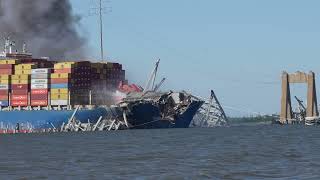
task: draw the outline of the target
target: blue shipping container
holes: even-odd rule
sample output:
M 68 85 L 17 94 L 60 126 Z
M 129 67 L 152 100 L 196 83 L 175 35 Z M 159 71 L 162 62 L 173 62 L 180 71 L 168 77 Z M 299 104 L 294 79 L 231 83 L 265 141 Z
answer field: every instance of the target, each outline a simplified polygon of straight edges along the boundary
M 64 84 L 51 84 L 51 89 L 63 89 L 68 88 L 71 86 L 67 83 L 62 83 Z
M 0 101 L 0 106 L 9 106 L 9 101 Z

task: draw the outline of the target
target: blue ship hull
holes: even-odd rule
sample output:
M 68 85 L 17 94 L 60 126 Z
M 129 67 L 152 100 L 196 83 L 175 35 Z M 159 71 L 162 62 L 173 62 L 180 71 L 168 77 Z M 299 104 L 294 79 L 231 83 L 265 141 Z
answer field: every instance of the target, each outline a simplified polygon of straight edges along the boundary
M 132 129 L 148 129 L 171 128 L 188 128 L 194 116 L 203 103 L 202 101 L 193 101 L 184 112 L 180 114 L 176 114 L 174 120 L 162 119 L 159 107 L 153 104 L 140 103 L 136 105 L 131 109 L 131 113 L 128 115 L 127 119 Z M 36 129 L 46 129 L 55 127 L 59 129 L 63 123 L 67 123 L 69 119 L 73 114 L 74 110 L 63 110 L 59 111 L 55 110 L 33 110 L 31 111 L 24 110 L 20 111 L 0 111 L 0 129 L 3 128 L 14 129 L 18 123 L 22 128 L 29 127 L 31 124 L 31 128 Z M 103 107 L 90 110 L 80 110 L 76 113 L 75 118 L 83 123 L 87 123 L 89 119 L 90 123 L 96 123 L 101 116 L 106 117 L 111 115 L 122 116 L 122 110 L 111 108 L 101 108 Z
M 172 128 L 188 128 L 195 115 L 199 109 L 203 104 L 203 102 L 201 101 L 193 101 L 189 106 L 187 110 L 181 114 L 176 115 L 174 121 L 167 120 L 161 118 L 160 108 L 156 105 L 147 103 L 142 103 L 135 106 L 132 109 L 128 119 L 129 123 L 134 127 L 131 128 L 136 129 L 151 129 Z
M 53 128 L 52 125 L 59 129 L 63 123 L 67 123 L 69 118 L 71 117 L 74 111 L 72 110 L 65 110 L 57 111 L 53 110 L 27 111 L 22 111 L 0 111 L 0 125 L 3 127 L 7 127 L 14 128 L 18 122 L 21 126 L 32 125 L 33 128 L 38 129 Z M 87 123 L 89 119 L 91 123 L 95 123 L 101 116 L 105 117 L 108 111 L 104 108 L 96 108 L 91 110 L 79 110 L 76 115 L 76 119 L 84 123 Z

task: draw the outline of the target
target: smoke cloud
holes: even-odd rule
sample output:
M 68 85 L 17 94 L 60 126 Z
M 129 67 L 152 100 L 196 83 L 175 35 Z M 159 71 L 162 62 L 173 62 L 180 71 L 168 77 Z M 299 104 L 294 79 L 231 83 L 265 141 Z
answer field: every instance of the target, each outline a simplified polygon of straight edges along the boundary
M 0 36 L 3 40 L 6 37 L 10 36 L 12 40 L 16 40 L 16 49 L 22 49 L 23 42 L 26 42 L 28 51 L 33 53 L 34 57 L 43 57 L 43 56 L 58 60 L 62 58 L 85 58 L 86 39 L 80 36 L 76 29 L 77 26 L 80 20 L 80 17 L 73 14 L 71 5 L 69 0 L 0 0 Z M 2 39 L 0 45 L 4 44 Z

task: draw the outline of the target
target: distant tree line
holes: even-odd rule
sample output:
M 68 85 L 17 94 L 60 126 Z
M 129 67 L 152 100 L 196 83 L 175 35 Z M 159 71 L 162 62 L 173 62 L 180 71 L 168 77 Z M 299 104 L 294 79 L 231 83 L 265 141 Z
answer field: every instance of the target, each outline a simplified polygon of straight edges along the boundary
M 253 122 L 251 123 L 267 122 L 271 122 L 275 121 L 278 117 L 277 115 L 262 115 L 264 116 L 260 115 L 262 116 L 258 116 L 242 117 L 230 117 L 228 118 L 230 123 L 248 123 Z

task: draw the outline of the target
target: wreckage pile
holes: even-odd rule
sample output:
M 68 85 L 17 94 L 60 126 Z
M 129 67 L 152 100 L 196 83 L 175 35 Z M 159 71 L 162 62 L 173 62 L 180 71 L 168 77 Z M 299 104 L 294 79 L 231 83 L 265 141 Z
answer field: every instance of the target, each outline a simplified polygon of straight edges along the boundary
M 63 124 L 60 131 L 94 131 L 134 129 L 170 128 L 188 128 L 189 126 L 194 127 L 205 127 L 224 126 L 228 125 L 228 120 L 218 100 L 212 90 L 212 92 L 210 100 L 206 102 L 192 95 L 185 92 L 173 92 L 172 91 L 165 93 L 156 92 L 136 93 L 131 93 L 120 103 L 118 105 L 108 109 L 107 117 L 102 117 L 95 123 L 82 123 L 74 118 L 78 108 L 77 109 L 69 120 L 67 124 Z
M 141 129 L 142 128 L 185 128 L 189 127 L 190 123 L 197 112 L 204 102 L 204 101 L 193 96 L 185 92 L 157 92 L 151 91 L 153 92 L 137 93 L 130 93 L 119 105 L 125 112 L 127 116 L 128 122 L 135 128 Z
M 212 89 L 211 94 L 209 100 L 207 100 L 199 110 L 195 116 L 190 126 L 191 127 L 211 127 L 224 126 L 228 126 L 229 122 L 227 117 L 220 103 L 213 90 Z

